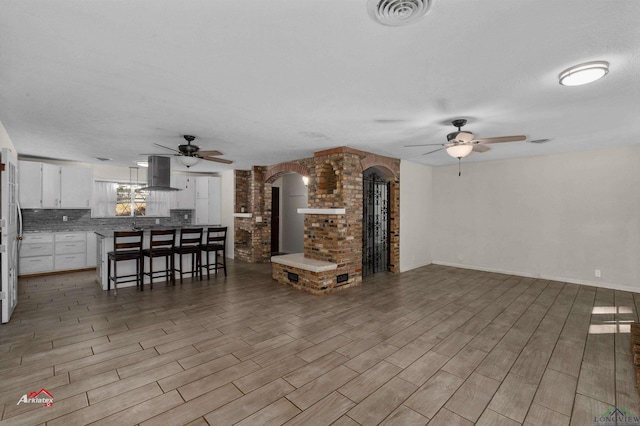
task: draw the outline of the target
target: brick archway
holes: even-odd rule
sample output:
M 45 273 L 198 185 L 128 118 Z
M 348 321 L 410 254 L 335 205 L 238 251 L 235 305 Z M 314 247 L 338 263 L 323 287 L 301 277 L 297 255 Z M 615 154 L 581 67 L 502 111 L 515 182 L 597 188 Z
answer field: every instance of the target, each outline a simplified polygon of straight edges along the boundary
M 265 174 L 264 182 L 270 184 L 277 180 L 281 176 L 287 173 L 296 173 L 302 176 L 309 176 L 310 172 L 308 168 L 301 164 L 293 162 L 284 162 L 286 163 L 281 163 L 274 166 L 269 166 Z

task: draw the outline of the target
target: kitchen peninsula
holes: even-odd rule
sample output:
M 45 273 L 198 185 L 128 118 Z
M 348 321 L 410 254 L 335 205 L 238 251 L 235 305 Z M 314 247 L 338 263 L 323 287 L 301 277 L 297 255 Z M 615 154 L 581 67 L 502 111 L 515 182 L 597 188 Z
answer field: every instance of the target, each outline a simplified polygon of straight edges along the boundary
M 119 231 L 130 231 L 131 229 L 126 229 L 104 230 L 95 231 L 97 248 L 96 250 L 97 258 L 97 279 L 103 290 L 107 290 L 109 284 L 107 275 L 108 267 L 108 253 L 114 249 L 114 232 Z M 176 246 L 179 244 L 181 227 L 167 227 L 163 226 L 144 229 L 143 242 L 143 248 L 149 248 L 150 235 L 152 229 L 176 229 Z M 135 274 L 136 268 L 136 261 L 120 261 L 118 264 L 118 275 L 126 275 Z M 165 260 L 161 258 L 153 259 L 153 271 L 165 270 Z M 191 271 L 191 256 L 184 256 L 183 261 L 185 271 Z M 135 281 L 119 284 L 117 288 L 131 287 L 136 285 Z M 221 225 L 197 225 L 197 227 L 202 227 L 206 235 L 206 228 Z M 149 283 L 149 277 L 145 275 L 143 281 L 144 285 Z M 149 271 L 148 258 L 145 261 L 145 270 Z M 163 278 L 156 278 L 153 282 L 160 282 L 164 280 Z

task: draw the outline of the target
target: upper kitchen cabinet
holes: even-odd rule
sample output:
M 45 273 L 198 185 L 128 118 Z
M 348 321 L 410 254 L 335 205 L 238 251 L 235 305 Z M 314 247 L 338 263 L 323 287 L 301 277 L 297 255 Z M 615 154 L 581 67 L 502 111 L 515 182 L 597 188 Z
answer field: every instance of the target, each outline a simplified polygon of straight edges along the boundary
M 60 166 L 60 204 L 59 208 L 91 208 L 90 203 L 93 186 L 93 170 L 88 168 L 65 166 Z
M 90 203 L 93 179 L 92 169 L 86 168 L 66 166 L 60 166 L 47 163 L 19 161 L 19 197 L 21 208 L 38 208 L 53 209 L 90 208 Z
M 195 224 L 221 224 L 221 177 L 196 177 Z
M 191 176 L 177 175 L 171 175 L 171 186 L 181 190 L 172 192 L 171 203 L 171 209 L 178 209 L 195 210 L 195 205 L 196 183 L 196 178 Z

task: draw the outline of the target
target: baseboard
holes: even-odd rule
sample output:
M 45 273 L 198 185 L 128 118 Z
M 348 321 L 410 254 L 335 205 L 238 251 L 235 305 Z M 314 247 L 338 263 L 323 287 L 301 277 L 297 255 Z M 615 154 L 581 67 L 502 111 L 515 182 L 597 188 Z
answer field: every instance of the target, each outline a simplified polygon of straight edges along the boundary
M 497 268 L 493 268 L 460 264 L 450 262 L 434 260 L 432 263 L 438 265 L 489 272 L 505 274 L 530 278 L 534 278 L 589 286 L 606 288 L 608 289 L 632 292 L 640 292 L 640 288 L 636 288 L 620 284 L 597 281 L 592 281 L 566 277 L 555 276 L 543 274 L 536 274 L 519 271 L 514 271 Z

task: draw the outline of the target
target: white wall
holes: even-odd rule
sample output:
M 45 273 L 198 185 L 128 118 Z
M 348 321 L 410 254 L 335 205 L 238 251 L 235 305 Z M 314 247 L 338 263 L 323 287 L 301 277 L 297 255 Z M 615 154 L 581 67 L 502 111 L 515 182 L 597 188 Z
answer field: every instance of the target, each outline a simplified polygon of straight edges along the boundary
M 433 231 L 433 210 L 432 167 L 406 161 L 401 161 L 400 169 L 400 271 L 402 272 L 432 263 Z
M 462 163 L 462 177 L 457 177 L 457 165 L 433 168 L 434 235 L 433 260 L 437 263 L 623 289 L 640 292 L 640 145 L 550 156 L 477 163 Z M 601 270 L 601 278 L 595 278 L 595 269 Z M 407 180 L 401 175 L 403 186 Z
M 228 170 L 220 173 L 221 179 L 221 222 L 222 226 L 227 226 L 227 230 L 226 253 L 228 258 L 234 258 L 234 216 L 233 218 L 235 199 L 235 175 L 233 170 Z
M 17 152 L 14 145 L 5 128 L 1 121 L 0 122 L 0 148 L 7 148 L 14 151 L 17 155 Z

